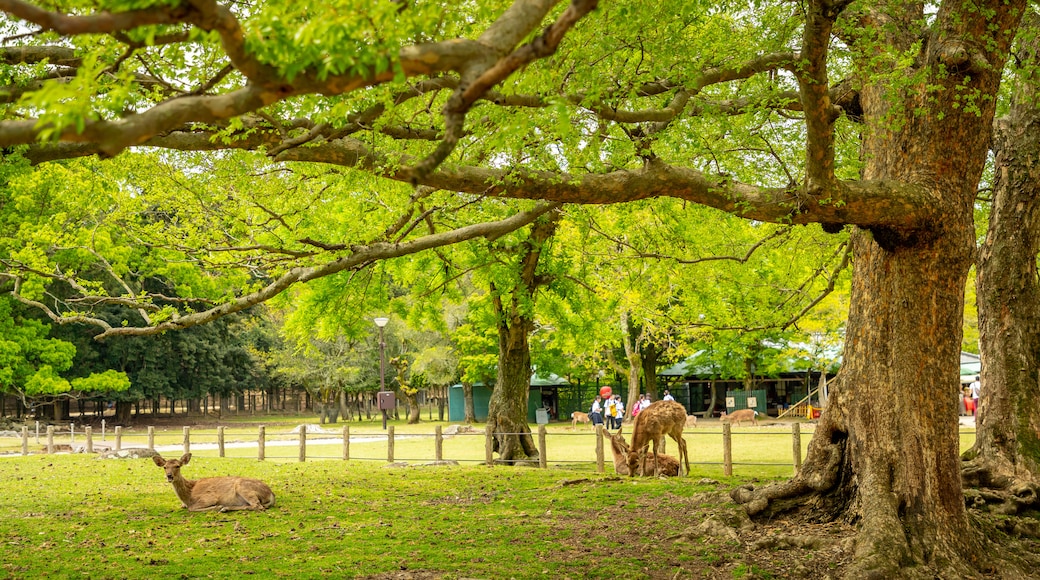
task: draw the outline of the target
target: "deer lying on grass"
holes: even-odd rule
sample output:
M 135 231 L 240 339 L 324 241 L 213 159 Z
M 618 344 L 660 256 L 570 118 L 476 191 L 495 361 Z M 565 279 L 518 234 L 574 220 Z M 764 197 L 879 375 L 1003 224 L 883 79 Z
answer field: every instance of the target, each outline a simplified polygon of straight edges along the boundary
M 663 476 L 675 477 L 679 475 L 680 467 L 679 461 L 675 457 L 665 454 L 658 455 L 661 469 L 657 470 L 657 465 L 652 458 L 643 454 L 641 463 L 637 466 L 636 476 L 653 476 L 655 472 Z M 615 472 L 619 475 L 632 475 L 626 462 L 630 449 L 620 430 L 616 433 L 610 435 L 611 449 L 614 459 Z
M 679 460 L 684 460 L 686 469 L 685 473 L 689 474 L 689 464 L 687 448 L 682 433 L 687 417 L 685 407 L 680 403 L 673 401 L 656 401 L 637 415 L 633 429 L 632 441 L 627 461 L 630 472 L 630 476 L 634 476 L 640 462 L 640 455 L 645 456 L 649 444 L 653 441 L 653 450 L 655 461 L 655 467 L 662 467 L 663 463 L 658 457 L 658 447 L 665 435 L 669 435 L 677 442 L 679 449 Z
M 757 426 L 758 424 L 757 415 L 759 414 L 756 410 L 750 409 L 741 409 L 728 414 L 725 412 L 722 413 L 720 418 L 722 422 L 728 422 L 734 425 L 739 425 L 741 422 L 748 421 Z
M 273 506 L 275 502 L 275 497 L 271 489 L 262 481 L 255 479 L 230 476 L 205 478 L 197 480 L 187 480 L 181 475 L 180 468 L 189 463 L 192 453 L 186 453 L 179 459 L 167 460 L 158 455 L 153 457 L 155 464 L 165 470 L 167 481 L 171 482 L 176 493 L 185 508 L 191 511 L 202 511 L 217 510 L 221 512 L 240 510 L 262 511 Z
M 571 415 L 572 419 L 572 430 L 576 430 L 576 425 L 580 422 L 584 424 L 590 423 L 590 418 L 587 413 L 578 411 L 574 411 Z

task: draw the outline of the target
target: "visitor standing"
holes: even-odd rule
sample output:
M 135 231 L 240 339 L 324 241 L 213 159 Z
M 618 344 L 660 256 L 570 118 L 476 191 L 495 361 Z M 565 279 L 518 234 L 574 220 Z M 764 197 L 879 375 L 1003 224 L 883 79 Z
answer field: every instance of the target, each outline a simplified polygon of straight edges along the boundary
M 662 400 L 667 401 L 674 401 L 674 398 L 670 393 L 668 389 L 664 390 L 664 395 L 662 399 Z
M 592 422 L 593 426 L 599 425 L 603 423 L 601 396 L 597 395 L 594 400 L 590 411 L 589 416 Z
M 977 416 L 979 405 L 981 383 L 980 382 L 980 377 L 978 374 L 973 381 L 970 386 L 970 392 L 973 404 L 973 416 Z

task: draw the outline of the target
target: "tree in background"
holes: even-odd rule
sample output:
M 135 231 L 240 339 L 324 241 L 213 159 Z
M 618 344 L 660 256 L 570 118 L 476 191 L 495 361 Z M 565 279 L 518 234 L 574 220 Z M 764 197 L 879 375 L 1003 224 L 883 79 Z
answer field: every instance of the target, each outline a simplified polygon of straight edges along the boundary
M 50 407 L 52 420 L 62 420 L 68 417 L 68 401 L 82 398 L 103 397 L 108 398 L 117 397 L 129 389 L 130 381 L 125 373 L 110 369 L 91 372 L 77 368 L 78 374 L 70 373 L 77 354 L 75 344 L 49 336 L 49 326 L 31 317 L 18 312 L 17 303 L 6 297 L 0 297 L 0 393 L 16 395 L 25 409 L 32 413 L 41 407 Z
M 1018 38 L 1015 72 L 1009 78 L 1013 95 L 1008 111 L 995 122 L 993 143 L 995 170 L 989 224 L 976 264 L 982 385 L 980 410 L 976 413 L 977 433 L 975 444 L 965 455 L 964 485 L 984 489 L 971 492 L 971 501 L 980 505 L 994 502 L 999 513 L 1010 514 L 1037 508 L 1040 488 L 1040 362 L 1040 285 L 1038 281 L 1037 256 L 1040 251 L 1040 184 L 1037 180 L 1036 165 L 1040 148 L 1040 93 L 1038 64 L 1040 17 L 1032 9 L 1026 18 L 1028 24 Z

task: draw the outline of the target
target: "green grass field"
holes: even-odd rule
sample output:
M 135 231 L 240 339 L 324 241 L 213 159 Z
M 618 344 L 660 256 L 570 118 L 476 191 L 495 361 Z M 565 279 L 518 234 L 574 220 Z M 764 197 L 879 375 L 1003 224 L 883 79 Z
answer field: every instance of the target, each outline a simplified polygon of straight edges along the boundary
M 609 461 L 604 474 L 596 472 L 594 434 L 553 425 L 547 438 L 548 469 L 484 466 L 483 435 L 461 436 L 444 440 L 444 458 L 464 460 L 460 466 L 387 468 L 385 440 L 351 444 L 352 461 L 342 462 L 342 445 L 307 445 L 308 462 L 298 462 L 298 447 L 267 447 L 267 461 L 257 462 L 254 448 L 230 447 L 231 440 L 256 441 L 256 427 L 226 427 L 227 458 L 202 445 L 216 441 L 216 429 L 192 429 L 193 461 L 183 469 L 188 479 L 231 474 L 262 478 L 274 489 L 278 503 L 270 512 L 190 513 L 183 509 L 160 470 L 149 460 L 99 460 L 85 454 L 7 454 L 0 459 L 0 527 L 5 546 L 0 552 L 0 578 L 238 578 L 242 577 L 505 578 L 680 578 L 694 570 L 731 570 L 735 579 L 746 566 L 734 544 L 676 541 L 676 532 L 700 521 L 705 497 L 723 497 L 730 488 L 748 481 L 766 482 L 791 475 L 792 442 L 790 426 L 734 428 L 734 477 L 722 477 L 721 429 L 716 425 L 689 430 L 686 436 L 694 465 L 690 477 L 677 479 L 617 478 Z M 394 426 L 398 436 L 394 457 L 411 463 L 433 459 L 432 425 Z M 182 430 L 156 431 L 156 445 L 182 445 Z M 294 438 L 284 433 L 298 422 L 267 423 L 268 439 Z M 145 446 L 145 429 L 124 432 L 123 447 Z M 352 437 L 382 435 L 380 425 L 351 425 Z M 812 437 L 803 424 L 802 446 Z M 970 444 L 973 433 L 964 433 L 963 443 Z M 163 453 L 179 457 L 181 449 Z

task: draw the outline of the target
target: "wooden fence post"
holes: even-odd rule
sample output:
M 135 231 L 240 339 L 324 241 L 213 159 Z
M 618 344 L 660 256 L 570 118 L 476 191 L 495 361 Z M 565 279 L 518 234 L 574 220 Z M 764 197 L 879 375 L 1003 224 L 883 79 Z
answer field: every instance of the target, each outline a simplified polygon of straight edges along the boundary
M 54 426 L 47 425 L 46 438 L 47 454 L 53 454 L 55 450 L 54 447 Z
M 443 461 L 443 442 L 442 429 L 441 425 L 435 425 L 435 461 Z
M 731 424 L 727 422 L 723 424 L 723 434 L 724 476 L 732 476 L 733 472 L 732 465 L 732 441 Z
M 800 424 L 796 422 L 792 424 L 793 446 L 794 468 L 795 475 L 799 471 L 802 462 L 801 449 Z
M 299 438 L 299 456 L 298 460 L 301 462 L 305 462 L 306 458 L 306 425 L 300 425 Z
M 485 440 L 485 453 L 486 465 L 493 466 L 493 427 L 488 423 L 485 430 L 486 437 Z
M 350 426 L 343 426 L 343 460 L 348 461 L 350 457 Z
M 539 425 L 538 428 L 539 461 L 539 467 L 543 469 L 547 468 L 546 434 L 546 425 Z
M 190 453 L 190 426 L 183 426 L 183 450 L 185 454 Z
M 394 463 L 394 456 L 395 430 L 393 425 L 389 425 L 387 432 L 387 459 L 388 463 Z
M 604 465 L 604 436 L 602 424 L 596 424 L 596 437 L 595 448 L 597 468 L 597 472 L 604 473 L 605 470 Z
M 154 451 L 154 426 L 149 426 L 147 430 L 148 434 L 148 449 Z
M 121 450 L 122 426 L 115 426 L 115 450 Z
M 28 455 L 28 429 L 25 425 L 22 428 L 22 455 Z
M 265 461 L 265 425 L 260 425 L 258 429 L 258 461 Z
M 93 453 L 94 451 L 93 447 L 92 428 L 91 426 L 85 426 L 85 437 L 86 441 L 85 446 L 86 453 Z
M 224 426 L 218 426 L 217 431 L 218 457 L 225 458 L 225 449 Z

